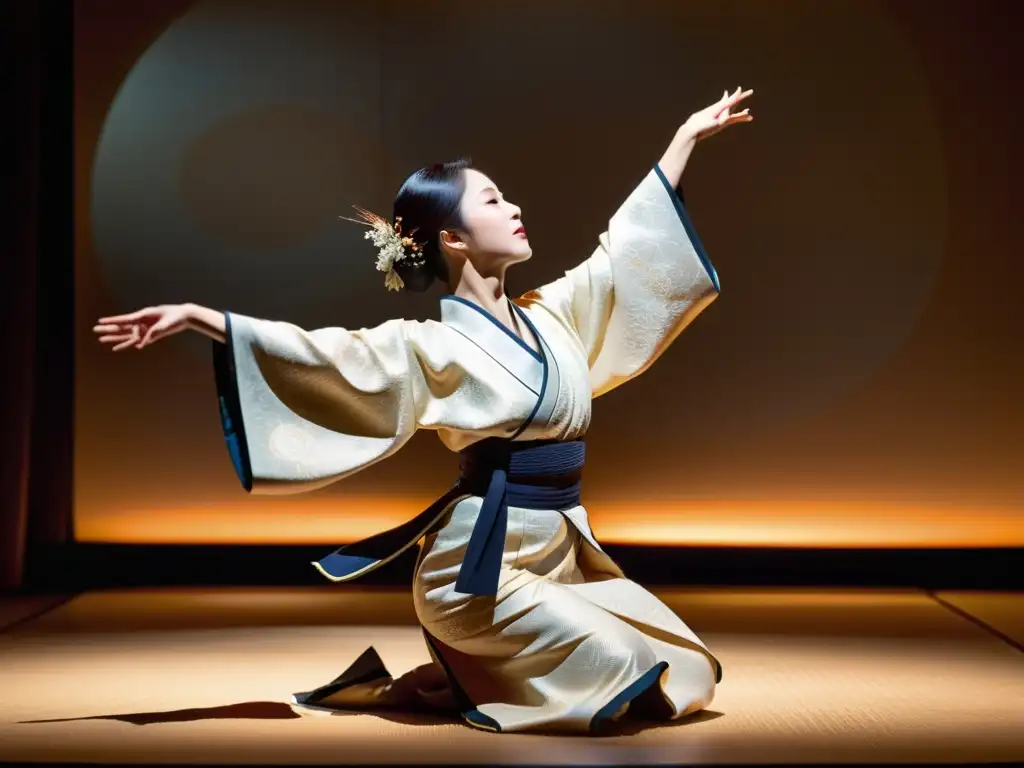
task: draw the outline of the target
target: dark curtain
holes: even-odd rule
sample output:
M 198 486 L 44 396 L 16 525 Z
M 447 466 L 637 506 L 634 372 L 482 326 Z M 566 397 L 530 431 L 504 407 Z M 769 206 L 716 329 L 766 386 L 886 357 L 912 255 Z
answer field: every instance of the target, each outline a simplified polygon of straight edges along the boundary
M 3 37 L 5 113 L 14 140 L 7 144 L 2 184 L 8 233 L 0 266 L 0 315 L 4 352 L 0 411 L 0 588 L 12 590 L 44 583 L 36 565 L 52 558 L 52 551 L 71 540 L 72 488 L 73 327 L 72 86 L 72 4 L 16 0 L 3 4 L 0 31 Z
M 8 113 L 12 115 L 13 140 L 6 148 L 3 178 L 4 207 L 10 214 L 4 256 L 0 261 L 0 322 L 5 338 L 4 371 L 0 398 L 0 481 L 0 585 L 7 590 L 21 586 L 27 529 L 29 467 L 35 332 L 35 285 L 38 209 L 40 41 L 38 25 L 39 9 L 29 2 L 14 2 L 4 8 L 3 35 L 4 70 L 13 76 L 6 78 Z

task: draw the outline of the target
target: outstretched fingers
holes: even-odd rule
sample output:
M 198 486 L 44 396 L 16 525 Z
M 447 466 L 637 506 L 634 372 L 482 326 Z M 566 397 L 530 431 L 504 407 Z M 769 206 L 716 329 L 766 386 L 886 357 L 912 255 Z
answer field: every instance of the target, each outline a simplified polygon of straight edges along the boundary
M 751 89 L 747 90 L 737 87 L 736 91 L 724 97 L 726 104 L 730 108 L 738 104 L 753 94 L 753 90 Z
M 113 346 L 112 351 L 116 352 L 133 347 L 138 343 L 137 337 L 133 336 L 127 339 L 127 340 Z
M 152 325 L 147 331 L 140 341 L 139 341 L 137 346 L 140 349 L 159 339 L 159 335 L 162 330 L 156 325 Z
M 118 351 L 139 343 L 142 336 L 141 330 L 138 324 L 113 324 L 109 323 L 94 326 L 93 331 L 99 335 L 98 339 L 100 343 L 112 345 L 113 351 Z
M 97 322 L 100 324 L 106 324 L 127 325 L 139 322 L 152 314 L 152 310 L 148 309 L 143 309 L 130 313 L 121 315 L 99 318 Z

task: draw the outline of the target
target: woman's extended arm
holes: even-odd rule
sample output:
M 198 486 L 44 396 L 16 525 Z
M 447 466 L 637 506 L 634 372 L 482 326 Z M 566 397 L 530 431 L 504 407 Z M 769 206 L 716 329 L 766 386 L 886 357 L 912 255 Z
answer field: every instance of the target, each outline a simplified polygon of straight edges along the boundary
M 225 313 L 194 304 L 186 304 L 189 314 L 188 327 L 221 343 L 225 343 L 226 325 Z
M 187 304 L 153 306 L 123 315 L 100 318 L 93 330 L 98 334 L 100 343 L 111 344 L 114 352 L 132 347 L 140 349 L 156 341 L 185 330 L 194 330 L 220 343 L 225 343 L 226 321 L 224 313 L 188 302 Z
M 690 219 L 678 189 L 685 166 L 696 142 L 730 125 L 751 121 L 748 110 L 733 112 L 734 107 L 753 92 L 739 90 L 694 113 L 679 129 L 657 166 L 650 171 L 615 212 L 591 257 L 558 279 L 521 297 L 524 302 L 541 304 L 578 338 L 589 363 L 592 396 L 596 397 L 637 376 L 652 365 L 677 336 L 719 293 L 719 279 Z
M 732 124 L 751 121 L 753 118 L 747 109 L 734 113 L 730 110 L 752 94 L 752 90 L 744 91 L 738 87 L 733 94 L 724 93 L 722 98 L 713 104 L 693 114 L 679 129 L 659 163 L 661 170 L 669 184 L 675 189 L 679 186 L 683 172 L 691 152 L 697 141 L 710 136 Z

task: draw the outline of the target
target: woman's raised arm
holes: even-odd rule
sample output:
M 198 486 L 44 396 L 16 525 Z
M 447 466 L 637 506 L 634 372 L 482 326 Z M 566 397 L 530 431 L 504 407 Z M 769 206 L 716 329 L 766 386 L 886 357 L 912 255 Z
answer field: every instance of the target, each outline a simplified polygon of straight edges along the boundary
M 689 156 L 697 141 L 715 134 L 730 125 L 751 121 L 753 118 L 748 109 L 737 112 L 732 111 L 739 103 L 751 95 L 754 91 L 738 89 L 731 94 L 725 92 L 722 98 L 707 107 L 692 114 L 680 128 L 658 164 L 671 188 L 678 188 Z

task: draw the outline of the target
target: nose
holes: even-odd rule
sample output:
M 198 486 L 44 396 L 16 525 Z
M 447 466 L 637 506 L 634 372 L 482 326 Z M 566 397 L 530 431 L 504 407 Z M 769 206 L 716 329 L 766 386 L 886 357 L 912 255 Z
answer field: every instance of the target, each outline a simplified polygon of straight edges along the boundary
M 510 207 L 512 212 L 512 219 L 517 220 L 521 219 L 522 213 L 520 208 L 516 205 L 510 203 Z

